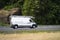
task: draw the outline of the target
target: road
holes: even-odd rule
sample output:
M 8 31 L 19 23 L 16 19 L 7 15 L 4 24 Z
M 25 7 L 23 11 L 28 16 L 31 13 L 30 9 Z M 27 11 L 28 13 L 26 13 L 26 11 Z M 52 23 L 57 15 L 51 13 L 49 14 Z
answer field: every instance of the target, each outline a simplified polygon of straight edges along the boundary
M 38 27 L 34 29 L 28 28 L 21 28 L 15 29 L 8 27 L 2 27 L 1 25 L 0 30 L 1 31 L 13 31 L 24 30 L 44 30 L 42 31 L 47 30 L 60 30 L 60 25 L 42 25 L 38 26 Z

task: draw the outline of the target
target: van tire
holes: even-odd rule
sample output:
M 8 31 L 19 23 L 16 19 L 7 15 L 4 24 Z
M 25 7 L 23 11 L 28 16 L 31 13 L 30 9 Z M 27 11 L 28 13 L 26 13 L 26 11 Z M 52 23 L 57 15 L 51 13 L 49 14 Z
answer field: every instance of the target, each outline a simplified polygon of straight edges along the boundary
M 18 25 L 14 25 L 13 28 L 16 29 L 18 28 Z
M 33 24 L 31 28 L 36 28 L 37 26 L 35 23 L 34 26 Z

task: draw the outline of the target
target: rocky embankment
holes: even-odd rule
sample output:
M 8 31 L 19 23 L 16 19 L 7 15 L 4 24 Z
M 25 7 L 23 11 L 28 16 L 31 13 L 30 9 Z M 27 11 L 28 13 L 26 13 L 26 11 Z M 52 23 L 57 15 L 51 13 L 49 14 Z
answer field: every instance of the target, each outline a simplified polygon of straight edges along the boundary
M 18 13 L 19 9 L 20 8 L 13 8 L 9 10 L 3 10 L 5 9 L 0 10 L 0 22 L 8 23 L 9 19 L 7 18 L 11 15 Z

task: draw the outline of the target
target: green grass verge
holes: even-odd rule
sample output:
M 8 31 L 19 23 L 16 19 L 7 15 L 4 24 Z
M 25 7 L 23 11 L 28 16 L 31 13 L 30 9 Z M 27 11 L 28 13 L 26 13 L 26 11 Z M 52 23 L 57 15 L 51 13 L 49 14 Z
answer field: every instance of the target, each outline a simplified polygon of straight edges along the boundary
M 9 24 L 1 22 L 0 21 L 0 26 L 8 26 Z
M 60 32 L 60 30 L 53 30 L 55 31 L 49 30 L 19 30 L 17 31 L 0 31 L 0 34 L 11 34 L 20 33 L 18 34 L 23 33 L 33 33 L 44 32 L 49 32 L 47 33 L 54 32 Z

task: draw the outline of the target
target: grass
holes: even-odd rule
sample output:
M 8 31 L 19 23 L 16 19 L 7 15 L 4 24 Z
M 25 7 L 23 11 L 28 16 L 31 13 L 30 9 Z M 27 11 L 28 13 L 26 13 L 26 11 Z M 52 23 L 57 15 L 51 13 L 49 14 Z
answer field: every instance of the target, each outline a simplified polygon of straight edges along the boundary
M 57 32 L 44 32 L 32 33 L 20 33 L 8 34 L 0 34 L 0 40 L 60 40 L 60 32 L 59 31 Z
M 20 33 L 18 34 L 23 33 L 37 33 L 42 32 L 46 32 L 50 33 L 51 32 L 55 33 L 56 32 L 60 32 L 60 30 L 14 30 L 10 31 L 0 31 L 0 34 L 9 34 Z
M 5 23 L 0 21 L 0 26 L 5 26 L 5 27 L 9 25 L 10 24 Z
M 60 40 L 60 31 L 57 30 L 53 31 L 47 30 L 49 31 L 43 30 L 45 31 L 39 30 L 16 30 L 12 31 L 0 31 L 0 40 Z

